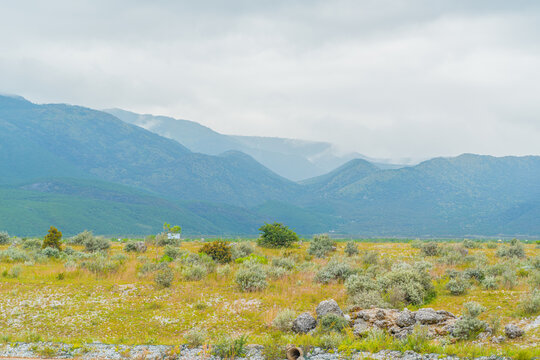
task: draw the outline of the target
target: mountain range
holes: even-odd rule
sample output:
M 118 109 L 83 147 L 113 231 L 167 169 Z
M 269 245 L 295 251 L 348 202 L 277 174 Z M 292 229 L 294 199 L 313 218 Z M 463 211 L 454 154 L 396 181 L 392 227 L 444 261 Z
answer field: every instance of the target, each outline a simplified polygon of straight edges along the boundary
M 296 140 L 223 135 L 194 122 L 150 115 L 141 115 L 117 109 L 102 111 L 64 104 L 34 104 L 20 97 L 0 96 L 0 229 L 23 236 L 42 235 L 51 224 L 57 226 L 68 235 L 87 229 L 110 235 L 138 235 L 158 232 L 164 221 L 181 225 L 187 235 L 231 235 L 254 234 L 264 222 L 281 221 L 305 235 L 324 232 L 365 236 L 404 237 L 503 236 L 540 236 L 540 156 L 500 158 L 468 154 L 452 158 L 435 158 L 407 167 L 369 160 L 357 154 L 334 155 L 330 144 Z

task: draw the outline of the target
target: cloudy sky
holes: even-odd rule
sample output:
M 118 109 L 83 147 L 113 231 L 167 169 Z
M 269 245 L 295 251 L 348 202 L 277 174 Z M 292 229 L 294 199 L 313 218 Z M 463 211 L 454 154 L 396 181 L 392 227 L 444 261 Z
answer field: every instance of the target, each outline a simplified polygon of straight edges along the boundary
M 223 133 L 326 140 L 373 157 L 393 158 L 447 156 L 468 152 L 497 155 L 540 154 L 540 1 L 427 0 L 239 1 L 235 0 L 211 1 L 68 0 L 32 1 L 19 0 L 0 3 L 0 92 L 19 94 L 35 102 L 63 102 L 98 108 L 118 107 L 138 112 L 160 114 L 194 120 Z

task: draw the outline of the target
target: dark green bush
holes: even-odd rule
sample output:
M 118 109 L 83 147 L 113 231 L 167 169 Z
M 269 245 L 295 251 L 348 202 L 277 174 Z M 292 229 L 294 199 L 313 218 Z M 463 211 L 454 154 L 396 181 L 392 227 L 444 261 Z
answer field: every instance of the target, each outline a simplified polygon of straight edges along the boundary
M 439 247 L 437 243 L 433 242 L 426 242 L 421 245 L 421 251 L 424 256 L 435 256 L 439 255 Z
M 280 223 L 275 223 L 271 224 L 266 224 L 262 226 L 259 230 L 261 234 L 258 240 L 258 245 L 264 247 L 271 248 L 275 248 L 290 247 L 294 243 L 299 240 L 297 234 L 286 226 Z
M 349 325 L 347 320 L 343 317 L 333 313 L 330 313 L 325 315 L 318 320 L 319 324 L 319 331 L 325 333 L 333 331 L 340 332 L 344 330 Z
M 204 253 L 211 257 L 215 261 L 222 264 L 232 262 L 232 253 L 230 244 L 226 242 L 220 241 L 214 241 L 209 243 L 205 243 L 199 251 L 200 253 Z
M 46 235 L 42 244 L 42 249 L 44 249 L 48 247 L 55 248 L 61 251 L 61 244 L 60 242 L 62 238 L 62 233 L 57 229 L 53 226 L 51 226 L 49 230 L 47 235 Z
M 233 359 L 238 357 L 242 357 L 246 354 L 247 336 L 243 335 L 234 339 L 228 336 L 223 338 L 218 341 L 212 349 L 212 353 L 216 356 L 225 359 Z

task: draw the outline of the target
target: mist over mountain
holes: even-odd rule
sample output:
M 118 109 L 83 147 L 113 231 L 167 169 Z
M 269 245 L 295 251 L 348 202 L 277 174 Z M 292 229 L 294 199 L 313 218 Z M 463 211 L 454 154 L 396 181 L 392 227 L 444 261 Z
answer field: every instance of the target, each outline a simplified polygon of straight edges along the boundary
M 262 223 L 276 221 L 284 222 L 303 234 L 328 232 L 364 236 L 412 237 L 421 236 L 540 236 L 540 156 L 496 157 L 467 154 L 452 158 L 437 158 L 404 168 L 383 168 L 363 159 L 353 159 L 326 173 L 298 182 L 288 180 L 257 161 L 253 155 L 238 150 L 235 146 L 264 155 L 267 160 L 273 149 L 282 149 L 275 159 L 284 158 L 288 169 L 296 161 L 313 166 L 327 149 L 325 143 L 295 141 L 277 138 L 262 138 L 222 135 L 196 123 L 166 118 L 159 126 L 154 123 L 162 118 L 117 111 L 103 112 L 82 107 L 60 104 L 36 105 L 20 97 L 0 96 L 0 229 L 23 235 L 40 235 L 52 224 L 62 227 L 69 235 L 89 228 L 102 234 L 146 234 L 158 231 L 164 221 L 181 224 L 186 234 L 255 234 Z M 184 143 L 172 138 L 185 137 Z
M 322 175 L 336 168 L 353 159 L 362 158 L 370 161 L 382 168 L 396 168 L 403 167 L 384 160 L 372 159 L 358 153 L 348 153 L 340 154 L 331 143 L 293 139 L 269 137 L 226 135 L 217 132 L 194 121 L 175 119 L 170 117 L 138 114 L 120 109 L 106 109 L 105 111 L 128 123 L 139 126 L 162 136 L 178 141 L 193 151 L 211 155 L 217 155 L 228 150 L 236 150 L 248 154 L 262 164 L 283 177 L 296 181 Z

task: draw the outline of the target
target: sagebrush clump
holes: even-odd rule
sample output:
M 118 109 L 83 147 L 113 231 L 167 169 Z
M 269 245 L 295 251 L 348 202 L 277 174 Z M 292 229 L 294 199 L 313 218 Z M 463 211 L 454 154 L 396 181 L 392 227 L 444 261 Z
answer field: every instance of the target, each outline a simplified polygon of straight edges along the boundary
M 347 243 L 344 250 L 345 254 L 350 257 L 351 256 L 357 255 L 359 252 L 358 248 L 355 242 L 353 241 L 349 241 L 351 242 L 347 242 Z
M 452 333 L 454 337 L 465 340 L 469 339 L 473 339 L 477 337 L 481 332 L 485 331 L 487 327 L 487 323 L 483 321 L 478 319 L 478 317 L 481 313 L 485 311 L 485 308 L 479 304 L 475 302 L 469 302 L 464 304 L 465 309 L 462 317 L 458 319 L 455 324 Z
M 220 241 L 214 241 L 209 243 L 205 243 L 199 251 L 200 253 L 204 253 L 211 257 L 215 261 L 222 264 L 228 263 L 232 261 L 232 252 L 230 244 L 226 242 Z
M 307 251 L 309 254 L 314 256 L 318 258 L 325 258 L 329 254 L 336 249 L 335 243 L 326 233 L 321 235 L 317 235 L 311 240 L 310 245 Z
M 332 281 L 344 282 L 349 276 L 357 272 L 350 263 L 343 259 L 337 258 L 332 258 L 325 267 L 324 267 L 317 273 L 315 277 L 315 281 L 321 283 L 326 284 Z
M 157 286 L 163 288 L 170 288 L 174 279 L 174 271 L 170 268 L 168 266 L 157 271 L 154 280 Z
M 237 272 L 235 277 L 235 281 L 238 285 L 241 290 L 248 292 L 261 290 L 266 288 L 268 285 L 266 272 L 261 264 L 256 262 L 246 261 L 248 262 L 243 263 L 241 267 Z
M 288 332 L 292 331 L 293 322 L 295 318 L 295 312 L 289 309 L 285 309 L 285 310 L 280 311 L 273 320 L 272 322 L 272 326 L 278 330 L 282 331 L 283 332 Z
M 1 233 L 0 231 L 0 245 L 4 245 L 9 243 L 10 239 L 9 234 L 6 232 L 2 231 Z

